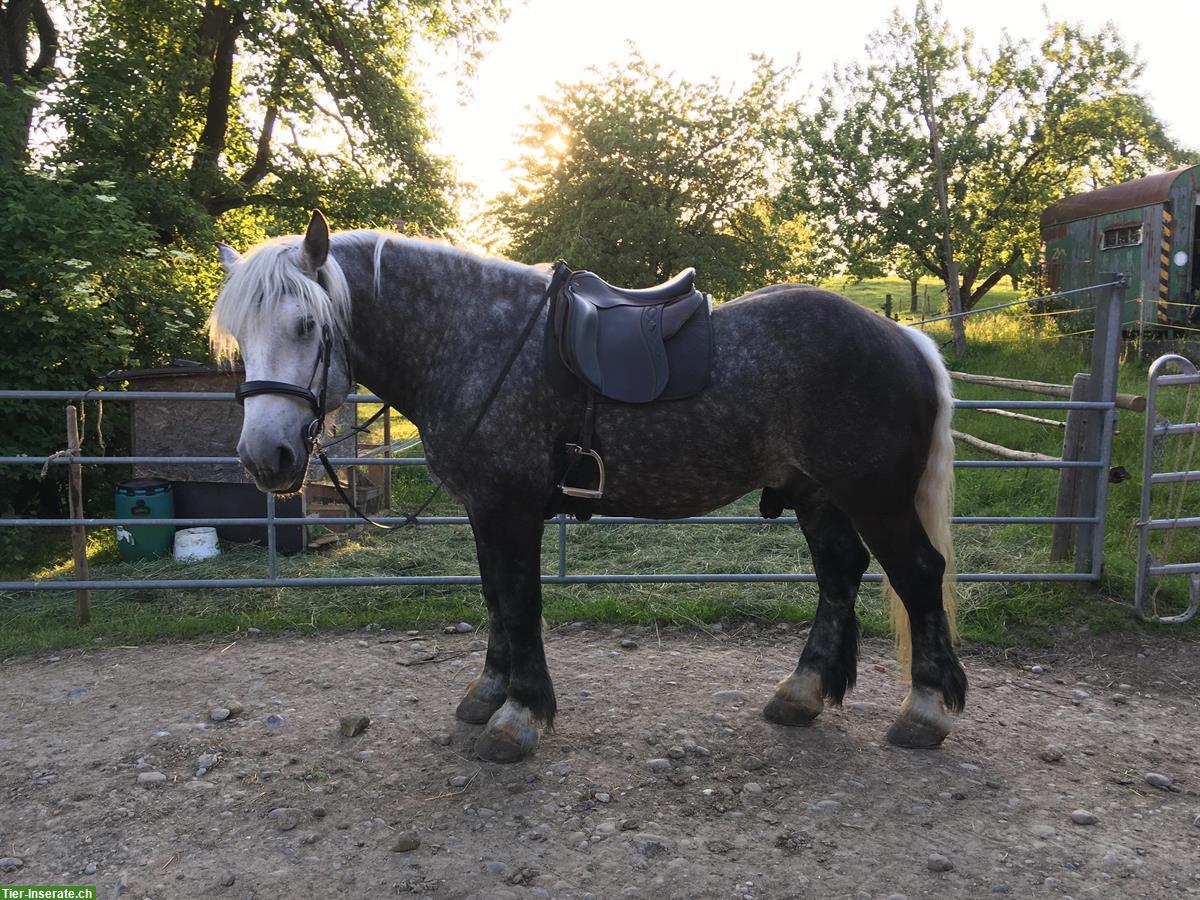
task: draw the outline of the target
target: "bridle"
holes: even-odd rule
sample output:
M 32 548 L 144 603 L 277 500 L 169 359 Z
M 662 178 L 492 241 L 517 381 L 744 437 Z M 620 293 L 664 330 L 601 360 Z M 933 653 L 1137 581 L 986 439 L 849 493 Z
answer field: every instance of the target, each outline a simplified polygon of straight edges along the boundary
M 314 417 L 305 430 L 305 444 L 310 454 L 320 453 L 319 437 L 324 427 L 328 381 L 332 355 L 332 329 L 326 324 L 322 331 L 321 345 L 307 386 L 285 382 L 269 380 L 250 380 L 239 384 L 235 390 L 235 399 L 242 406 L 248 397 L 267 394 L 280 394 L 294 396 L 306 401 L 312 409 Z M 311 389 L 319 368 L 321 372 L 321 383 L 317 394 Z
M 319 442 L 324 429 L 327 412 L 327 391 L 332 359 L 333 331 L 327 323 L 323 326 L 321 343 L 308 384 L 304 386 L 288 382 L 268 380 L 252 380 L 241 383 L 235 390 L 235 399 L 241 406 L 250 397 L 267 394 L 279 394 L 297 397 L 309 404 L 314 417 L 304 429 L 303 438 L 309 456 L 318 458 L 336 491 L 350 510 L 369 524 L 380 529 L 389 530 L 414 523 L 419 515 L 433 498 L 429 498 L 417 513 L 407 514 L 403 523 L 388 525 L 376 521 L 361 511 L 347 493 L 326 453 L 326 449 L 366 430 L 388 410 L 385 404 L 364 423 L 357 425 L 346 434 L 324 445 Z M 312 386 L 319 369 L 321 374 L 319 388 L 315 393 Z M 350 364 L 349 354 L 344 352 L 348 371 Z M 348 384 L 353 385 L 353 376 L 348 372 Z

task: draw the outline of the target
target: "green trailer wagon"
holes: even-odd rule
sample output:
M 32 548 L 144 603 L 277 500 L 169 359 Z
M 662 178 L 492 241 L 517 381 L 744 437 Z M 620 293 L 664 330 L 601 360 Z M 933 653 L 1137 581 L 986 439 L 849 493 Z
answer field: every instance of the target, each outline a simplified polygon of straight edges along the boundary
M 1120 272 L 1130 276 L 1122 322 L 1127 331 L 1162 329 L 1200 331 L 1200 164 L 1064 198 L 1051 206 L 1040 216 L 1046 283 L 1051 291 L 1068 290 L 1099 283 L 1103 273 Z

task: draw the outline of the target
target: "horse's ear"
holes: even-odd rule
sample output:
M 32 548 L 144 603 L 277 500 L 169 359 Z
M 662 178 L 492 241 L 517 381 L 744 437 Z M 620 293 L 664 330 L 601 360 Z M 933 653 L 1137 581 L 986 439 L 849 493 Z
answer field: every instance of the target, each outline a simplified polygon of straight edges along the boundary
M 217 246 L 221 262 L 227 272 L 231 271 L 232 267 L 241 259 L 240 254 L 233 248 L 218 241 Z
M 330 244 L 330 230 L 327 222 L 320 210 L 314 209 L 303 241 L 301 257 L 301 265 L 307 271 L 314 274 L 323 266 L 329 254 Z

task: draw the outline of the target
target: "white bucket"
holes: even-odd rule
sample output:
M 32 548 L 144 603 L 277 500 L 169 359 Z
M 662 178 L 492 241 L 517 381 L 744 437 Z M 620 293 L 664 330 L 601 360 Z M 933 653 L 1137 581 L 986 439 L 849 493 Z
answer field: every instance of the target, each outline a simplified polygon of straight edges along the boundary
M 178 530 L 175 535 L 174 548 L 174 556 L 177 561 L 186 562 L 203 560 L 219 555 L 216 530 L 214 527 L 195 527 Z

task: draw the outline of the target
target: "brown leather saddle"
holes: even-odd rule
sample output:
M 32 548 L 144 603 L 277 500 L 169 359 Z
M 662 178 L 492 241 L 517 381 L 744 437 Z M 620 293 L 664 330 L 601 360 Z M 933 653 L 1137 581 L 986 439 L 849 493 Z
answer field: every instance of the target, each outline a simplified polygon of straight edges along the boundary
M 645 289 L 629 289 L 612 286 L 590 271 L 555 271 L 562 284 L 552 298 L 551 325 L 562 363 L 587 389 L 587 407 L 579 444 L 567 444 L 568 470 L 560 486 L 565 495 L 597 501 L 604 493 L 604 464 L 591 442 L 597 396 L 616 402 L 638 404 L 687 398 L 703 390 L 709 382 L 712 362 L 711 298 L 694 287 L 695 270 L 690 267 L 663 284 Z M 572 468 L 582 455 L 594 460 L 600 481 L 596 488 L 582 488 L 566 484 Z

